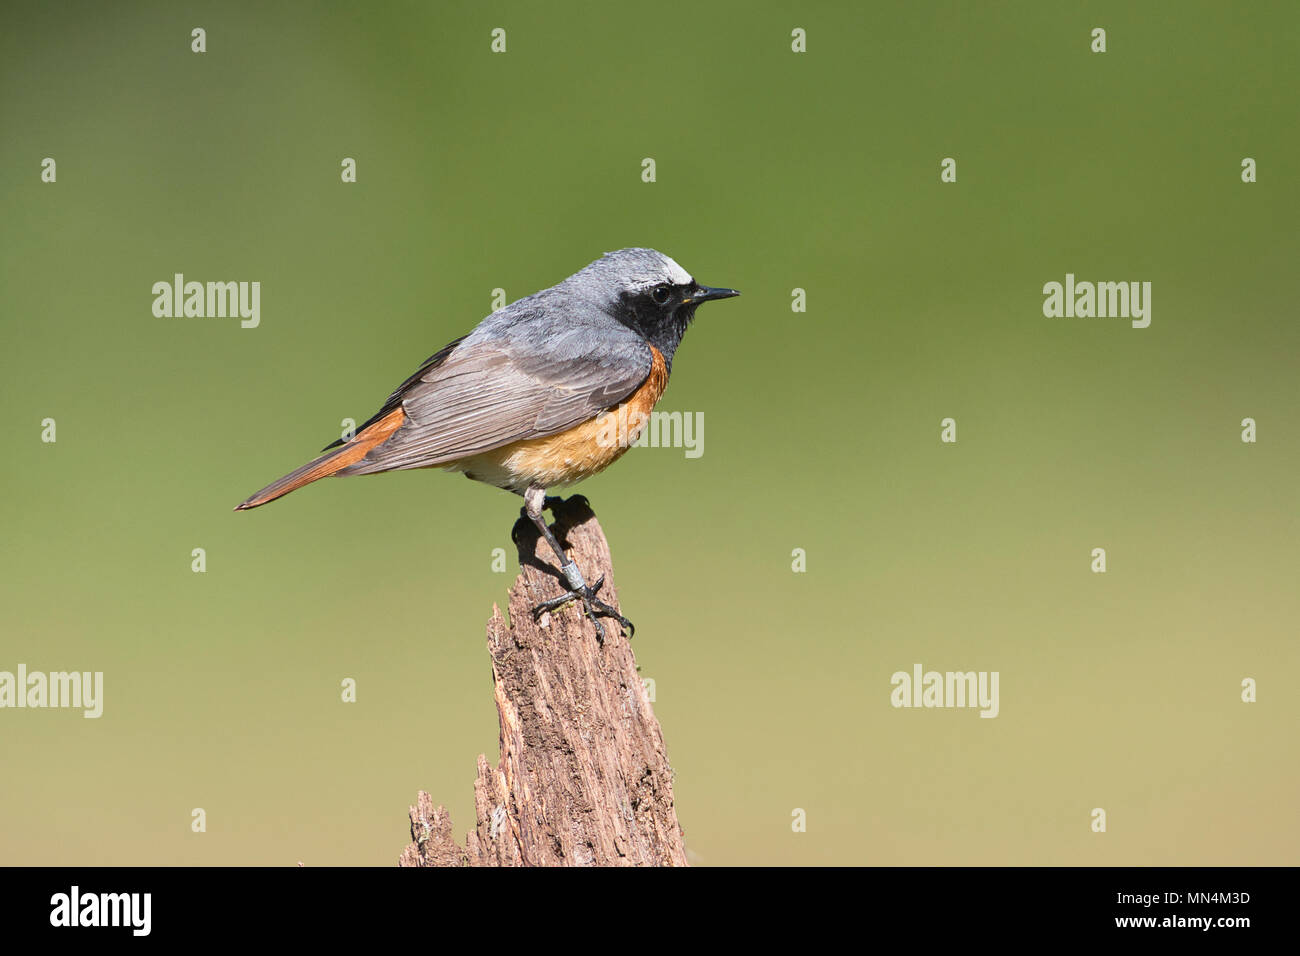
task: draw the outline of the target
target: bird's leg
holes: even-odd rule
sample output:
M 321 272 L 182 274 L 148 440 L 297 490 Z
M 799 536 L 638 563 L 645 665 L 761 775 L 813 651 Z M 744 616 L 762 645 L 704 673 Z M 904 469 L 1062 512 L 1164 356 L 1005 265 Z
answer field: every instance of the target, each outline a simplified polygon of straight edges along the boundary
M 592 585 L 588 585 L 576 563 L 567 556 L 543 516 L 543 509 L 556 503 L 558 499 L 547 499 L 543 488 L 531 485 L 524 494 L 526 515 L 533 522 L 559 559 L 562 572 L 571 590 L 557 597 L 539 603 L 532 608 L 535 619 L 545 612 L 554 610 L 573 600 L 582 600 L 585 615 L 590 619 L 595 627 L 599 641 L 603 644 L 605 632 L 597 616 L 616 618 L 630 638 L 634 632 L 632 623 L 609 605 L 596 597 L 604 582 L 604 574 Z

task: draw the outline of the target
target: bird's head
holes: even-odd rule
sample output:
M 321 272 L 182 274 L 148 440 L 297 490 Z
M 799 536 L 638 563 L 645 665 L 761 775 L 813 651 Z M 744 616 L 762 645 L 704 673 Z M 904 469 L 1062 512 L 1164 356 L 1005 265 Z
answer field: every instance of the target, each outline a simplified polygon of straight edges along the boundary
M 624 324 L 638 332 L 660 351 L 670 366 L 672 357 L 699 305 L 705 302 L 740 295 L 735 289 L 709 287 L 699 283 L 673 259 L 653 249 L 629 248 L 607 253 L 576 276 L 585 278 L 593 289 L 599 292 L 606 310 Z

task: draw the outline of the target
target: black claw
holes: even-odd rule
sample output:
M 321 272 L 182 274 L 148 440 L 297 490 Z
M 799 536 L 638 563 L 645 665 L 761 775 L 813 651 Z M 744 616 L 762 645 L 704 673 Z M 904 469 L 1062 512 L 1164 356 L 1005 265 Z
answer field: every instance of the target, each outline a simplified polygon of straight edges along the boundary
M 583 614 L 593 623 L 600 643 L 604 643 L 605 631 L 597 616 L 609 617 L 616 619 L 630 640 L 634 634 L 635 629 L 631 622 L 609 605 L 596 597 L 604 582 L 603 574 L 593 584 L 579 590 L 570 590 L 560 596 L 540 602 L 531 609 L 536 621 L 543 613 L 555 610 L 575 600 L 583 601 Z

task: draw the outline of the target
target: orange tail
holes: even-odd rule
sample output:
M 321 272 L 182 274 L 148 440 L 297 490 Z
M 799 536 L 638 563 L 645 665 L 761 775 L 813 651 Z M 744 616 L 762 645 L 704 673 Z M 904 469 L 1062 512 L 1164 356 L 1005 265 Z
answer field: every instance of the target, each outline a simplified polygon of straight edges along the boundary
M 255 493 L 236 507 L 235 511 L 249 510 L 274 500 L 304 485 L 334 474 L 342 469 L 359 461 L 373 448 L 389 438 L 405 421 L 404 410 L 399 407 L 389 414 L 370 425 L 357 434 L 352 440 L 306 464 Z

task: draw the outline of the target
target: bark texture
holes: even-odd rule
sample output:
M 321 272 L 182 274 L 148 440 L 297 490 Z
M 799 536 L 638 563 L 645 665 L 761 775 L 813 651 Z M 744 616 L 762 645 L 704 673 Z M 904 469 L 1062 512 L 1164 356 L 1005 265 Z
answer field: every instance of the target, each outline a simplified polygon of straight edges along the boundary
M 553 554 L 531 523 L 522 518 L 513 531 L 522 569 L 509 594 L 509 624 L 495 605 L 486 629 L 500 726 L 500 760 L 494 767 L 480 754 L 475 785 L 476 824 L 464 847 L 456 843 L 449 814 L 422 790 L 409 812 L 412 840 L 399 859 L 400 866 L 687 865 L 682 831 L 675 812 L 671 770 L 659 726 L 639 676 L 629 641 L 614 618 L 601 618 L 606 634 L 603 646 L 577 601 L 533 621 L 531 606 L 568 590 Z M 611 557 L 605 537 L 585 498 L 575 496 L 555 505 L 553 531 L 590 583 L 605 575 L 600 597 L 618 610 Z

